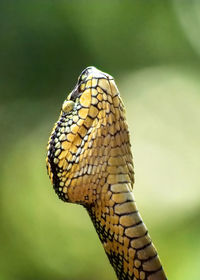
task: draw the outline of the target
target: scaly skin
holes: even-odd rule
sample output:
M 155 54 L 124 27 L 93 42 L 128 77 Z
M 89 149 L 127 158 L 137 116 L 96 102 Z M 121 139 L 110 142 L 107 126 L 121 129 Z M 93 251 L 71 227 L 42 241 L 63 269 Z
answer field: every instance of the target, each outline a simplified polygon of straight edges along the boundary
M 166 278 L 155 248 L 151 241 L 147 230 L 137 209 L 132 191 L 134 179 L 133 163 L 128 128 L 125 117 L 125 110 L 116 85 L 113 78 L 109 75 L 100 71 L 94 67 L 88 67 L 82 72 L 74 89 L 63 104 L 59 119 L 55 126 L 49 139 L 48 146 L 47 169 L 54 188 L 59 197 L 64 201 L 83 205 L 87 210 L 91 218 L 111 264 L 120 280 L 146 279 L 151 280 L 162 280 Z

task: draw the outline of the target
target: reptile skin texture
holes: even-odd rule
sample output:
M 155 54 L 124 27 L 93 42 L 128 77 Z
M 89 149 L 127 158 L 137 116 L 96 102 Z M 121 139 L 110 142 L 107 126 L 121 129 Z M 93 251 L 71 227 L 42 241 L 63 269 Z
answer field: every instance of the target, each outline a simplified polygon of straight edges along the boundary
M 159 280 L 167 279 L 163 270 L 156 250 L 150 238 L 146 227 L 138 211 L 132 191 L 134 182 L 134 172 L 129 133 L 125 115 L 125 109 L 113 77 L 93 67 L 88 67 L 82 72 L 74 89 L 63 103 L 59 119 L 55 124 L 48 143 L 47 168 L 50 179 L 58 196 L 64 201 L 83 205 L 87 210 L 90 216 L 110 262 L 114 269 L 119 280 L 134 280 L 138 279 Z

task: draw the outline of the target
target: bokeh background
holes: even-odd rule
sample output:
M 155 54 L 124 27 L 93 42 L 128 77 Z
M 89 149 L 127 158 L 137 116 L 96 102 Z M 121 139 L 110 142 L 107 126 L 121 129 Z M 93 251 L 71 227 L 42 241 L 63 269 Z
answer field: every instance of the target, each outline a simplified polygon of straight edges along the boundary
M 167 1 L 52 1 L 25 0 L 11 1 L 1 1 L 0 6 L 0 146 L 1 150 L 0 171 L 0 280 L 79 280 L 108 280 L 116 278 L 100 243 L 90 220 L 83 207 L 62 203 L 55 194 L 46 173 L 45 161 L 47 140 L 53 125 L 58 117 L 62 102 L 75 85 L 78 76 L 85 67 L 93 65 L 114 76 L 126 106 L 134 157 L 136 178 L 135 194 L 139 209 L 154 241 L 169 280 L 200 279 L 200 190 L 199 186 L 200 162 L 200 78 L 200 1 Z

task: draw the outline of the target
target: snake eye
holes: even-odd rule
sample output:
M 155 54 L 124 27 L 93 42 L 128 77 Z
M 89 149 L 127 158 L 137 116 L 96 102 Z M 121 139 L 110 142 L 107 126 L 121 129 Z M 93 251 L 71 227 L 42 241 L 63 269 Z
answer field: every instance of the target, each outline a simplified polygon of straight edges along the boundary
M 75 103 L 71 100 L 67 100 L 69 101 L 64 101 L 63 105 L 62 106 L 62 111 L 66 113 L 70 112 L 74 107 Z

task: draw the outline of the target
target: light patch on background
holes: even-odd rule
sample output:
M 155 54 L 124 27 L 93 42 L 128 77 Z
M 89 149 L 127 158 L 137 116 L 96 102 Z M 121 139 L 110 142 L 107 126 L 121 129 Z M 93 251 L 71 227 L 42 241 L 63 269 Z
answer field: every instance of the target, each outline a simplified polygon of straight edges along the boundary
M 131 137 L 132 148 L 135 166 L 135 191 L 136 199 L 140 208 L 150 211 L 149 218 L 153 217 L 157 219 L 167 219 L 173 216 L 175 218 L 187 211 L 192 211 L 199 206 L 200 191 L 199 186 L 199 176 L 200 164 L 199 160 L 200 150 L 199 112 L 200 104 L 200 83 L 191 76 L 172 67 L 157 67 L 153 68 L 148 68 L 141 71 L 135 72 L 124 79 L 120 86 L 121 95 L 125 100 L 127 115 Z
M 177 15 L 178 20 L 179 20 L 184 32 L 190 43 L 196 52 L 200 55 L 200 38 L 199 34 L 200 26 L 200 1 L 198 0 L 182 1 L 178 0 L 174 0 L 173 2 L 175 11 Z

